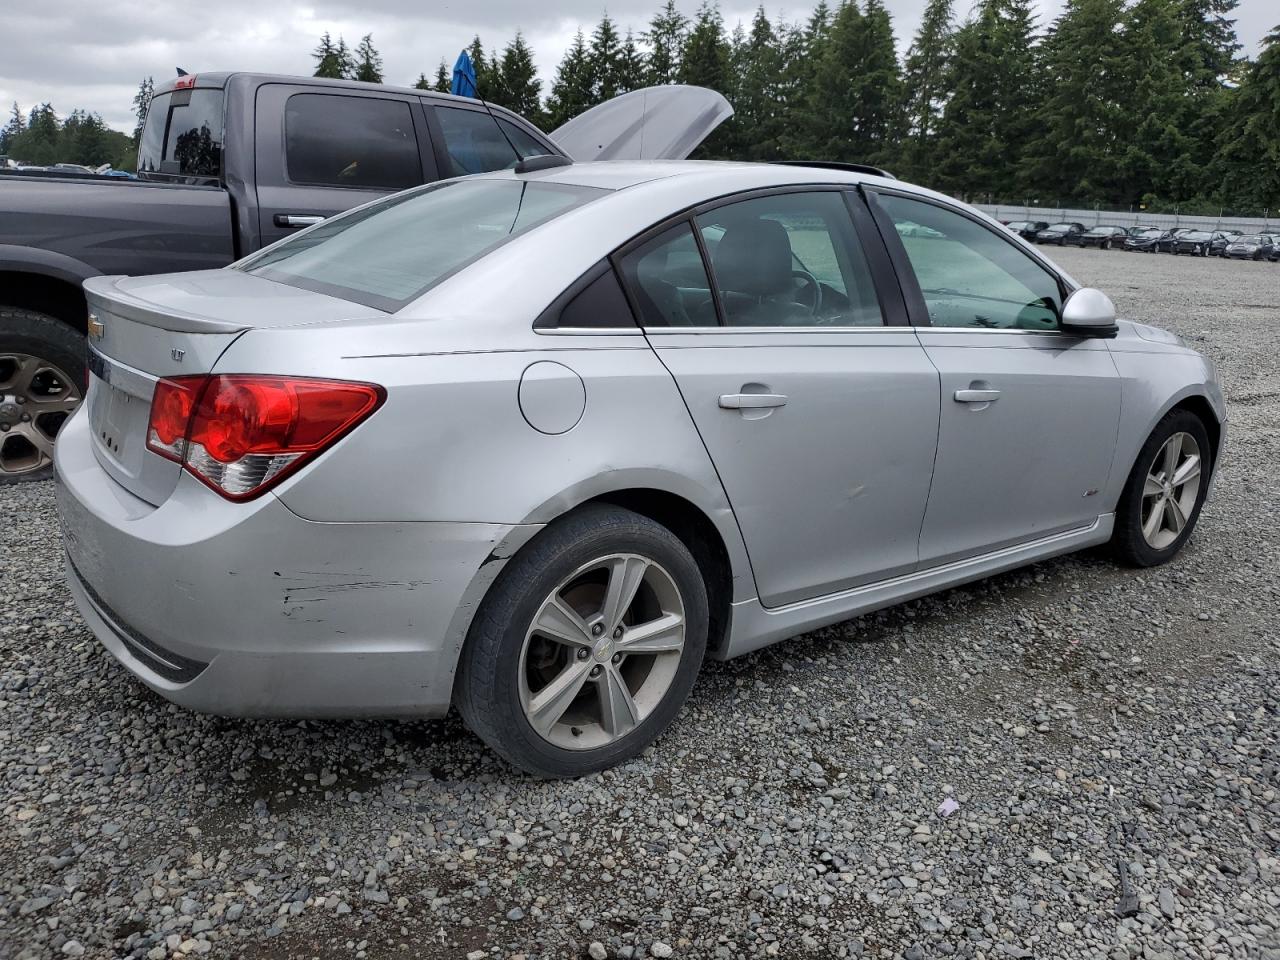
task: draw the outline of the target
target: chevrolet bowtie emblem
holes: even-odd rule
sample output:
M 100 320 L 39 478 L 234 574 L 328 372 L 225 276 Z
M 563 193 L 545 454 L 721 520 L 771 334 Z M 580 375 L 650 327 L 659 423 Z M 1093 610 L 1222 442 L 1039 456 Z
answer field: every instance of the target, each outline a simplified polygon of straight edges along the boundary
M 103 338 L 105 334 L 105 323 L 99 319 L 97 315 L 93 313 L 88 313 L 87 330 L 88 336 L 92 339 L 99 340 Z

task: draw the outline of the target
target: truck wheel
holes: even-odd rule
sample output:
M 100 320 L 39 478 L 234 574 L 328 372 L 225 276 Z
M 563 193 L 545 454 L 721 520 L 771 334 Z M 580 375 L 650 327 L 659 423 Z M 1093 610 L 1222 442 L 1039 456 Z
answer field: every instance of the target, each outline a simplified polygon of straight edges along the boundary
M 57 319 L 41 312 L 0 305 L 0 484 L 51 478 L 54 439 L 60 427 L 81 402 L 86 377 L 85 338 Z

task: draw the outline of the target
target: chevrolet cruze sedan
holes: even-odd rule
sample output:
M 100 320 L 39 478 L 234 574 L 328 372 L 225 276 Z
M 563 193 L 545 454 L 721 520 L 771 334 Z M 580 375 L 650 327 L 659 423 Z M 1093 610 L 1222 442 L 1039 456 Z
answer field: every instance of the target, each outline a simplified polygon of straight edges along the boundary
M 1225 444 L 1225 408 L 1211 363 L 1170 333 L 1118 319 L 1107 296 L 1078 283 L 997 222 L 950 198 L 866 171 L 703 163 L 577 163 L 555 160 L 409 190 L 331 219 L 220 271 L 89 280 L 91 375 L 87 400 L 58 437 L 56 460 L 69 585 L 85 620 L 106 648 L 141 681 L 175 703 L 223 715 L 439 716 L 455 705 L 471 729 L 514 766 L 544 777 L 581 775 L 635 756 L 675 718 L 706 657 L 732 658 L 813 628 L 1058 554 L 1106 543 L 1129 564 L 1163 564 L 1191 537 Z

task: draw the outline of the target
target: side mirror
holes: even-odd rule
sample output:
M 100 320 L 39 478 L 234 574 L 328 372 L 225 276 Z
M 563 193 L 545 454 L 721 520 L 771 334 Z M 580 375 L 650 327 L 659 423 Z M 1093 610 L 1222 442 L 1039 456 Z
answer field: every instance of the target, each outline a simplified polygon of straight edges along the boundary
M 1118 331 L 1115 306 L 1108 296 L 1099 290 L 1091 288 L 1079 288 L 1067 298 L 1063 308 L 1061 326 L 1064 331 L 1084 336 L 1101 337 L 1114 337 Z

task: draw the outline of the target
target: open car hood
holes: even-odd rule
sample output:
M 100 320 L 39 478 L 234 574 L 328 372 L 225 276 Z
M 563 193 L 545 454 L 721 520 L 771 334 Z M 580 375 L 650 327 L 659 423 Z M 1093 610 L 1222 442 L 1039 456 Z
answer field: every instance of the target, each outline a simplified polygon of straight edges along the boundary
M 718 126 L 733 114 L 733 107 L 721 94 L 706 88 L 681 85 L 666 85 L 644 88 L 623 94 L 587 110 L 549 134 L 552 140 L 576 161 L 683 160 Z

